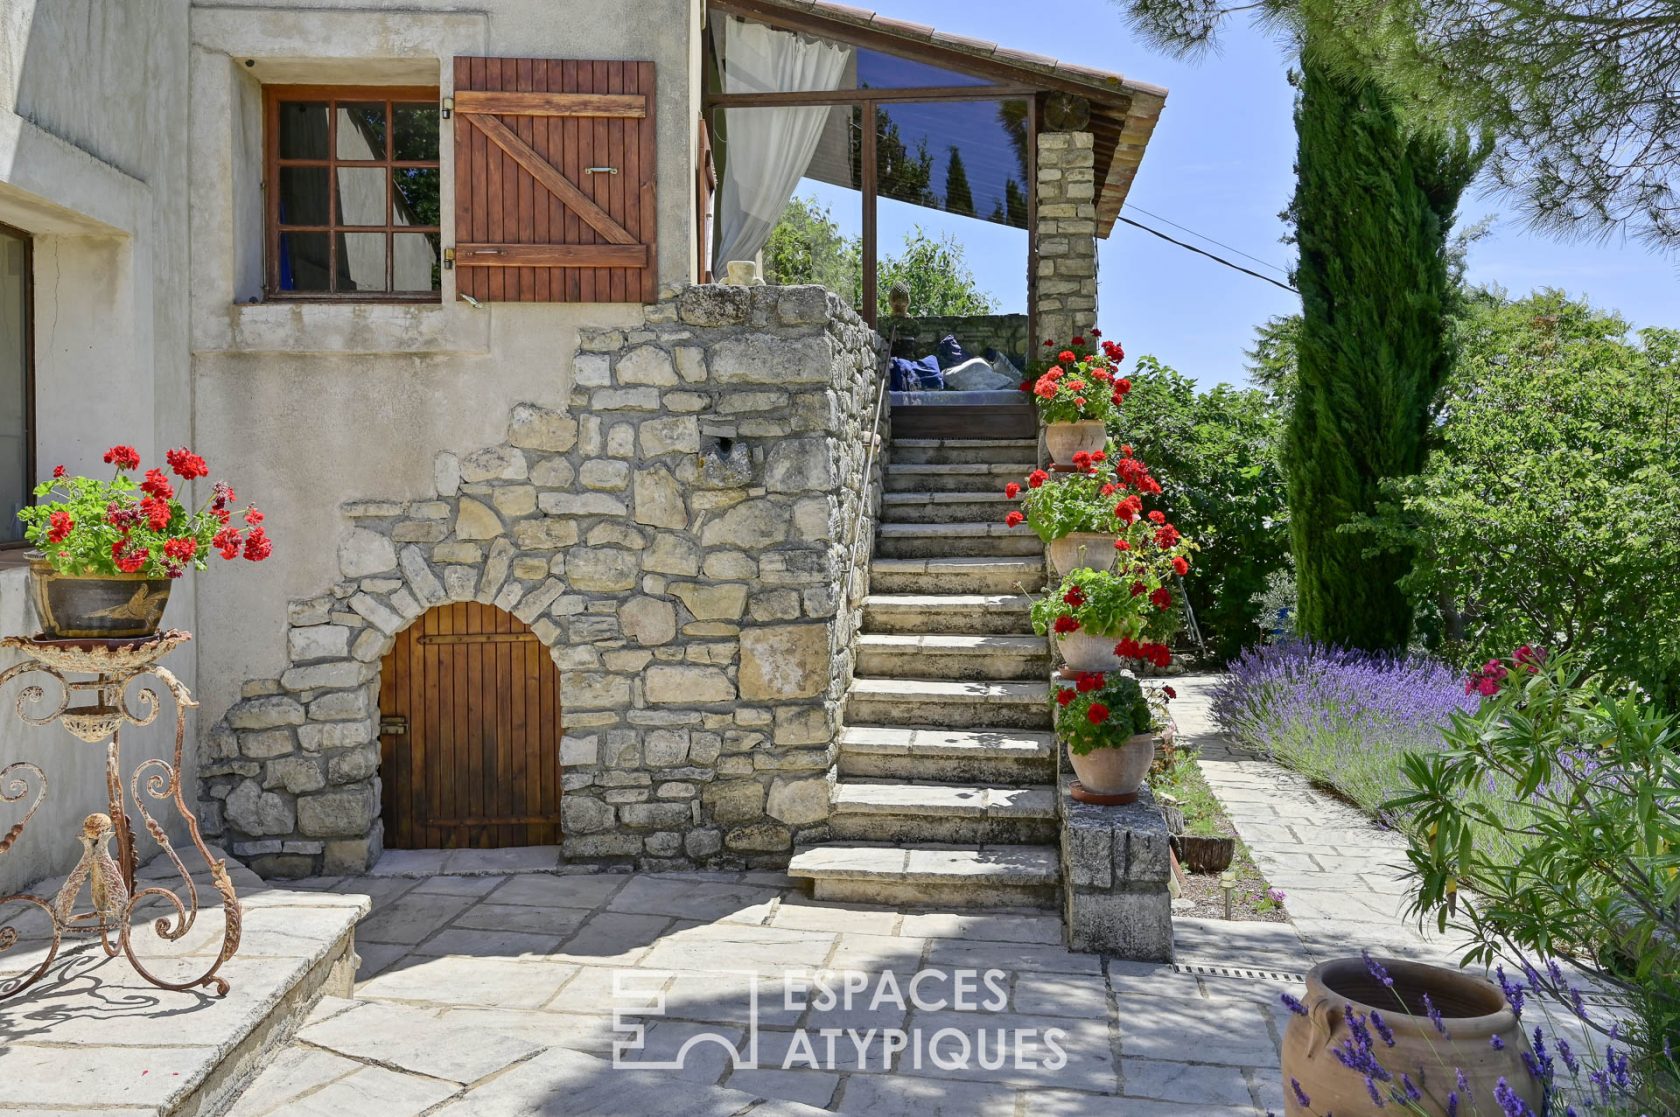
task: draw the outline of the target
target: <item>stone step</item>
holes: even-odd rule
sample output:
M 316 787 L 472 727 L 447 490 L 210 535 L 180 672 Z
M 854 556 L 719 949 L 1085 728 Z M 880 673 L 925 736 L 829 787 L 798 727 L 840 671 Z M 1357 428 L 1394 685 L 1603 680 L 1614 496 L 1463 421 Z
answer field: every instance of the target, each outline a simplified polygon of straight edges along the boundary
M 859 637 L 857 673 L 868 676 L 1012 680 L 1044 678 L 1052 667 L 1045 637 L 1021 635 L 907 634 L 866 634 Z
M 930 679 L 856 678 L 847 699 L 847 724 L 914 726 L 963 729 L 997 728 L 1045 730 L 1053 727 L 1047 682 L 957 681 Z
M 1044 587 L 1048 576 L 1044 558 L 1035 556 L 994 557 L 980 556 L 950 556 L 941 558 L 874 559 L 871 564 L 870 585 L 873 592 L 884 594 L 992 593 L 997 594 L 1032 592 Z
M 796 850 L 787 871 L 790 876 L 811 880 L 814 897 L 819 900 L 936 908 L 1026 907 L 1052 909 L 1058 905 L 1060 889 L 1060 857 L 1057 847 L 1044 845 L 987 845 L 952 848 L 929 845 L 898 846 L 850 842 L 838 842 Z
M 1001 493 L 1008 482 L 1023 483 L 1036 466 L 1029 461 L 1012 463 L 983 463 L 949 464 L 903 463 L 889 465 L 884 474 L 884 489 L 890 492 L 919 491 L 956 491 Z
M 1044 556 L 1044 545 L 1026 526 L 1008 527 L 1000 516 L 994 521 L 979 521 L 967 523 L 901 523 L 885 522 L 878 525 L 875 554 L 883 558 L 1004 557 Z
M 1011 729 L 961 730 L 857 725 L 846 728 L 841 735 L 838 760 L 840 776 L 953 781 L 990 781 L 1019 784 L 1051 781 L 1055 772 L 1056 744 L 1053 733 Z
M 835 786 L 831 799 L 830 832 L 835 840 L 910 842 L 1039 844 L 1056 842 L 1057 814 L 1056 794 L 1053 786 L 997 786 L 928 783 L 919 781 L 871 781 L 843 780 Z
M 864 631 L 873 634 L 895 633 L 918 634 L 936 633 L 1025 635 L 1031 632 L 1030 613 L 1031 597 L 1017 594 L 953 594 L 949 595 L 871 594 L 864 601 Z
M 1007 463 L 1038 460 L 1038 447 L 1036 439 L 928 439 L 908 438 L 892 440 L 888 460 L 893 464 L 952 464 Z
M 916 492 L 887 492 L 882 495 L 881 519 L 887 523 L 966 523 L 995 521 L 1001 523 L 1018 502 L 1005 497 L 1001 491 L 988 493 L 920 491 Z

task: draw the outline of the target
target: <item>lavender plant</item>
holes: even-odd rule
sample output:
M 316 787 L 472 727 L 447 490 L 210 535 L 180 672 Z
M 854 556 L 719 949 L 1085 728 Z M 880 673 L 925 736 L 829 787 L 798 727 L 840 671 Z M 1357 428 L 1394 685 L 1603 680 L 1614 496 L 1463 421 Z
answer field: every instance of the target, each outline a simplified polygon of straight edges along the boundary
M 1581 991 L 1555 962 L 1543 973 L 1524 961 L 1520 980 L 1497 966 L 1495 974 L 1507 1002 L 1519 1021 L 1528 1012 L 1533 1049 L 1522 1056 L 1525 1073 L 1541 1094 L 1541 1108 L 1534 1110 L 1508 1079 L 1500 1078 L 1487 1096 L 1479 1096 L 1462 1069 L 1453 1065 L 1446 1046 L 1451 1037 L 1449 1022 L 1425 994 L 1422 1006 L 1439 1041 L 1430 1043 L 1433 1065 L 1399 1066 L 1393 1033 L 1378 1006 L 1365 1013 L 1349 1002 L 1343 1011 L 1348 1034 L 1332 1050 L 1333 1057 L 1349 1074 L 1361 1077 L 1374 1109 L 1394 1107 L 1401 1113 L 1457 1117 L 1678 1117 L 1680 1105 L 1674 1091 L 1680 1064 L 1667 1048 L 1636 1073 L 1633 1049 L 1622 1039 L 1619 1022 L 1595 1019 Z M 1317 1109 L 1300 1081 L 1291 1077 L 1287 1089 L 1303 1111 L 1316 1117 L 1334 1117 Z M 1367 952 L 1364 959 L 1373 979 L 1392 992 L 1395 985 L 1383 966 Z M 1305 1016 L 1308 1010 L 1298 998 L 1284 992 L 1280 1000 L 1291 1013 Z M 1416 1010 L 1394 991 L 1394 1013 L 1411 1014 Z M 1501 1048 L 1504 1042 L 1495 1034 L 1491 1042 Z
M 1475 711 L 1478 699 L 1465 694 L 1462 677 L 1446 664 L 1420 656 L 1373 655 L 1296 639 L 1250 648 L 1229 664 L 1227 676 L 1214 692 L 1213 710 L 1221 726 L 1238 741 L 1315 780 L 1327 784 L 1374 813 L 1408 786 L 1400 775 L 1400 759 L 1410 751 L 1438 751 L 1445 745 L 1442 734 L 1454 714 Z

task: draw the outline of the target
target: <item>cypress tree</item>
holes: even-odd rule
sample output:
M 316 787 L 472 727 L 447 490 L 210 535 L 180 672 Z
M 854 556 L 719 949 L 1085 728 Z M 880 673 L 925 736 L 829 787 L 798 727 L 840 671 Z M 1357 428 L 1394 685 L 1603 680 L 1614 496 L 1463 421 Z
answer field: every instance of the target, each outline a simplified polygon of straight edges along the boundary
M 1370 650 L 1401 649 L 1410 637 L 1412 609 L 1398 582 L 1411 570 L 1412 555 L 1393 551 L 1368 556 L 1370 538 L 1342 527 L 1375 509 L 1384 479 L 1417 473 L 1425 462 L 1440 390 L 1454 359 L 1448 324 L 1457 292 L 1449 267 L 1448 239 L 1458 201 L 1481 162 L 1466 138 L 1407 132 L 1380 89 L 1327 70 L 1304 49 L 1297 115 L 1298 183 L 1292 207 L 1299 257 L 1296 281 L 1304 305 L 1298 352 L 1298 386 L 1284 448 L 1298 593 L 1298 628 L 1313 639 Z
M 976 212 L 973 193 L 959 148 L 954 145 L 949 148 L 949 157 L 946 174 L 945 198 L 947 211 L 956 214 L 973 217 Z

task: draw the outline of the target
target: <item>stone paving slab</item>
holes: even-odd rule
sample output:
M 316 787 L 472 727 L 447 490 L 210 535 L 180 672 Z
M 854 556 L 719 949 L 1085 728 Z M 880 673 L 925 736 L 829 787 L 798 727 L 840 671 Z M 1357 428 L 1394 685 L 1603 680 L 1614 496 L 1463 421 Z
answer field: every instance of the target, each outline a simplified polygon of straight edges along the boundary
M 506 875 L 467 886 L 448 879 L 348 878 L 325 885 L 330 894 L 372 893 L 385 937 L 418 941 L 366 945 L 357 1008 L 328 1004 L 234 1117 L 323 1112 L 329 1100 L 336 1117 L 382 1116 L 425 1100 L 428 1114 L 575 1113 L 638 1116 L 648 1113 L 809 1114 L 829 1112 L 907 1115 L 1183 1113 L 1256 1115 L 1278 1106 L 1275 989 L 1255 982 L 1069 952 L 1057 916 L 1017 911 L 904 911 L 881 905 L 815 902 L 781 873 Z M 854 1038 L 887 1029 L 927 1033 L 949 1028 L 961 1033 L 977 1056 L 981 1035 L 1060 1029 L 1067 1066 L 999 1065 L 949 1069 L 869 1040 L 861 1057 Z M 872 994 L 889 978 L 902 990 L 927 969 L 1000 973 L 1006 1003 L 993 1011 L 869 1002 L 818 1004 L 811 982 L 862 982 Z M 1308 962 L 1304 945 L 1286 925 L 1180 921 L 1180 957 L 1213 965 L 1237 962 L 1297 974 Z M 615 1008 L 646 1027 L 643 1045 L 614 1070 Z M 474 1082 L 461 1082 L 481 1064 L 450 1069 L 439 1059 L 498 1059 L 517 1050 L 539 1052 Z M 390 1110 L 358 1099 L 385 1080 L 365 1068 L 424 1079 L 395 1092 Z M 757 996 L 758 1065 L 738 1065 L 708 1034 L 745 1048 Z M 689 1044 L 681 1069 L 646 1069 L 650 1061 L 673 1058 Z M 466 1046 L 453 1053 L 434 1030 Z M 835 1037 L 834 1058 L 827 1059 L 825 1029 Z M 638 995 L 615 998 L 627 983 Z M 452 1091 L 436 1102 L 438 1082 Z

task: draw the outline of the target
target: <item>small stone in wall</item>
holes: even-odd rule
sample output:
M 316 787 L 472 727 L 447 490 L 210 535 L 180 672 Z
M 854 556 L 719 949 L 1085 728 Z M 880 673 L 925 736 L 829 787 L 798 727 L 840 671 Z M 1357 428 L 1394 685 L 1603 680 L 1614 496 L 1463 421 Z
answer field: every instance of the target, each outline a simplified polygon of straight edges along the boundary
M 740 688 L 742 699 L 749 701 L 774 701 L 814 697 L 825 692 L 829 686 L 830 638 L 828 625 L 808 624 L 744 629 L 741 634 Z
M 397 565 L 396 551 L 389 537 L 377 532 L 363 528 L 354 528 L 340 544 L 338 550 L 339 567 L 343 577 L 357 579 L 379 574 L 395 569 Z
M 671 603 L 654 598 L 638 597 L 621 606 L 619 614 L 621 624 L 626 635 L 645 647 L 667 644 L 676 637 L 676 616 L 674 607 Z
M 793 779 L 785 777 L 777 777 L 772 784 L 767 801 L 766 812 L 770 817 L 795 826 L 812 824 L 826 820 L 829 815 L 830 786 L 826 778 Z
M 462 497 L 459 503 L 455 531 L 458 539 L 476 541 L 494 539 L 503 533 L 503 523 L 488 506 L 472 498 Z
M 296 819 L 290 800 L 276 793 L 263 791 L 254 779 L 247 779 L 228 795 L 224 805 L 224 816 L 227 822 L 240 831 L 254 837 L 289 834 L 295 829 Z
M 508 441 L 514 446 L 523 449 L 565 454 L 574 448 L 578 435 L 578 421 L 562 412 L 525 404 L 515 407 L 509 426 Z
M 441 452 L 434 459 L 434 484 L 439 496 L 452 497 L 458 493 L 462 480 L 461 466 L 458 458 L 453 453 Z
M 737 696 L 736 689 L 724 672 L 715 668 L 665 665 L 656 665 L 648 669 L 644 679 L 645 692 L 648 702 L 655 704 L 713 704 L 733 701 Z
M 672 359 L 666 352 L 654 346 L 646 345 L 633 349 L 619 359 L 616 370 L 618 383 L 626 385 L 646 385 L 660 387 L 675 386 L 678 382 Z

